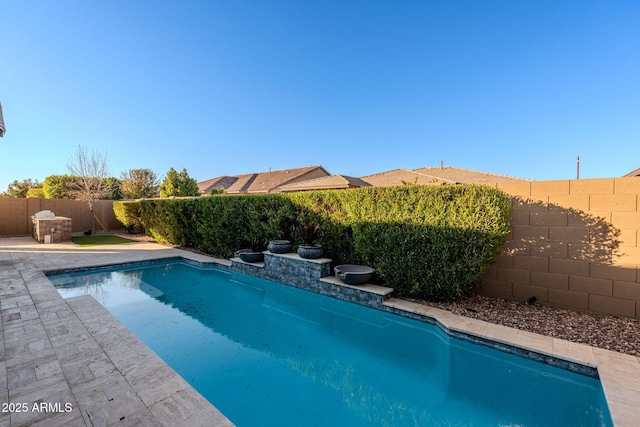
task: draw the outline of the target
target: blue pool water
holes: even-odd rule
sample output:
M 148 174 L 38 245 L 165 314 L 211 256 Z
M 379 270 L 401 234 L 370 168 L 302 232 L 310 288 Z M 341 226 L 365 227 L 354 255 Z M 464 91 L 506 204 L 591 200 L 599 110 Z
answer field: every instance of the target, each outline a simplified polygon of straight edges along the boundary
M 180 261 L 165 262 L 48 276 L 64 297 L 88 294 L 92 295 L 235 424 L 243 426 L 612 426 L 599 380 L 448 336 L 439 327 L 246 275 Z

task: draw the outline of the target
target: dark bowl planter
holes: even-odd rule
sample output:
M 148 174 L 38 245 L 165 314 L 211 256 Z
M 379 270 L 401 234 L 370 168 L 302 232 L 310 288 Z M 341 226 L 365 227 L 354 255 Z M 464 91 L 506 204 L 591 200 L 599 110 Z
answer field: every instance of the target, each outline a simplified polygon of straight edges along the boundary
M 347 264 L 334 267 L 335 275 L 343 282 L 350 285 L 360 285 L 368 282 L 373 275 L 374 269 L 368 266 L 360 265 Z
M 291 242 L 288 240 L 273 240 L 269 242 L 267 249 L 271 252 L 278 254 L 282 254 L 291 252 L 292 246 Z
M 322 246 L 318 244 L 309 245 L 303 244 L 298 247 L 297 253 L 301 258 L 310 259 L 315 259 L 320 258 L 324 255 L 324 251 Z
M 243 250 L 236 251 L 235 255 L 245 262 L 251 263 L 260 262 L 264 261 L 264 252 L 255 252 L 250 249 L 241 249 Z

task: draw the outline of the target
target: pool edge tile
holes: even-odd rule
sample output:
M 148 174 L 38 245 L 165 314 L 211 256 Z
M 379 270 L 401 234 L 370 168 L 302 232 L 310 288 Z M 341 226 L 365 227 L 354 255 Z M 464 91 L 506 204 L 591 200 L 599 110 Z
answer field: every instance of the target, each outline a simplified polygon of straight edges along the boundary
M 618 427 L 637 426 L 640 418 L 640 408 L 638 404 L 640 400 L 640 361 L 638 357 L 593 347 L 601 382 L 614 425 Z
M 553 346 L 553 355 L 573 362 L 579 363 L 597 368 L 597 361 L 594 352 L 594 347 L 586 344 L 577 343 L 557 338 L 552 338 Z

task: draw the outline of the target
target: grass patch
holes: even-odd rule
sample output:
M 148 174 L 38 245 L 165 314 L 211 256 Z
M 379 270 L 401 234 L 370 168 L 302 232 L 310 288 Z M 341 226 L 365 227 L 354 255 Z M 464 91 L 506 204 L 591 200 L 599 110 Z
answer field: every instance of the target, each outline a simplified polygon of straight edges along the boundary
M 110 235 L 90 235 L 88 236 L 76 236 L 72 237 L 72 242 L 78 245 L 85 246 L 114 244 L 131 243 L 136 241 L 118 236 Z

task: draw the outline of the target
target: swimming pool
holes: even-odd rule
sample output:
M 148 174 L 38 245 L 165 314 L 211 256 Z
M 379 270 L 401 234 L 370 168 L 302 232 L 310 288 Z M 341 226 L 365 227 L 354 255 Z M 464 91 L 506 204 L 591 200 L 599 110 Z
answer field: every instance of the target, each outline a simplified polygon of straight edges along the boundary
M 232 421 L 240 426 L 261 425 L 389 425 L 475 425 L 606 426 L 611 425 L 600 382 L 596 379 L 451 337 L 436 326 L 219 268 L 180 261 L 173 261 L 53 275 L 48 276 L 64 297 L 86 294 L 92 295 Z

